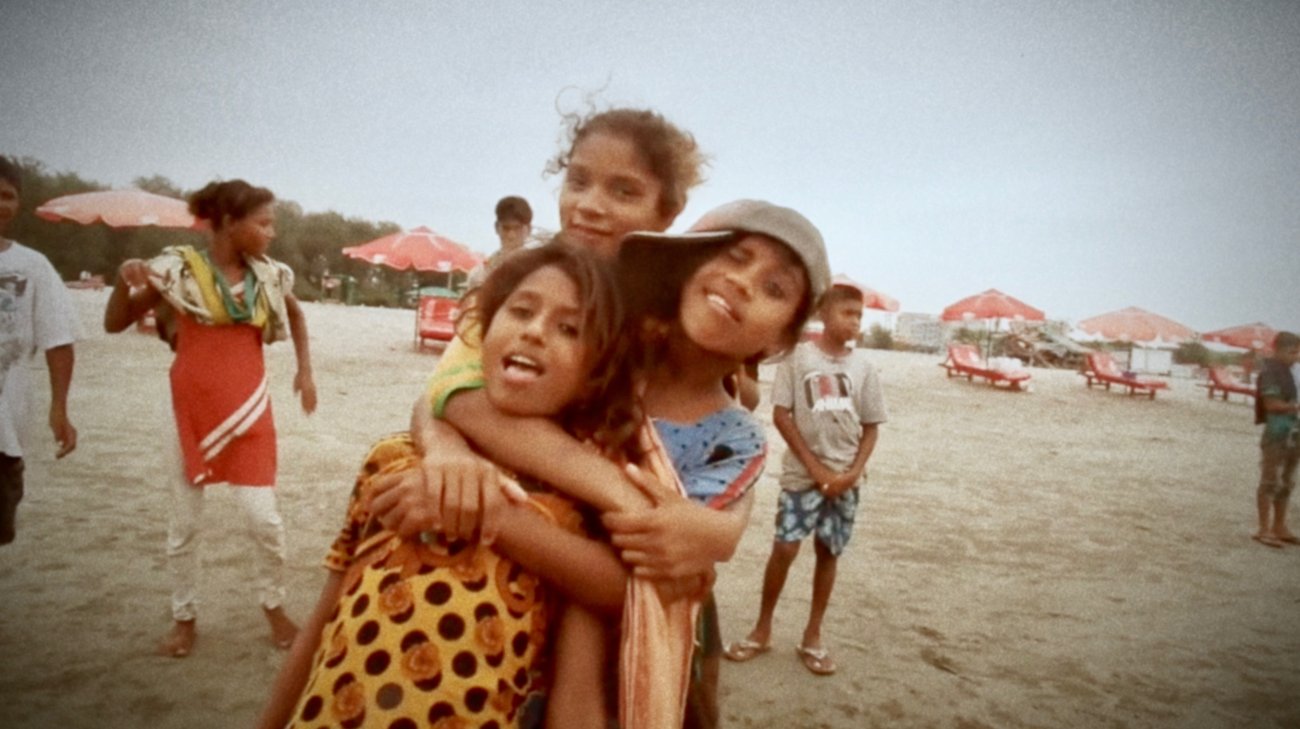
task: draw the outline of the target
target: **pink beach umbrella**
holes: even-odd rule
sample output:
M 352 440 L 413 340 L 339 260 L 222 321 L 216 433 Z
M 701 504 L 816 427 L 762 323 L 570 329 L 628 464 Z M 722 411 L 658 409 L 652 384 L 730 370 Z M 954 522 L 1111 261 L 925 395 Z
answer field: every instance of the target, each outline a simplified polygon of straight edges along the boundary
M 939 317 L 945 321 L 966 321 L 978 319 L 1004 319 L 1034 321 L 1041 321 L 1045 319 L 1044 312 L 1029 305 L 1024 302 L 995 289 L 990 289 L 978 294 L 964 298 L 945 308 Z
M 1196 336 L 1193 330 L 1180 323 L 1137 307 L 1130 307 L 1100 315 L 1078 322 L 1078 328 L 1089 334 L 1105 340 L 1123 342 L 1132 344 L 1177 345 L 1190 340 Z
M 63 196 L 49 200 L 36 208 L 35 215 L 51 222 L 71 221 L 86 225 L 101 223 L 115 228 L 148 226 L 189 229 L 196 228 L 196 219 L 189 213 L 186 201 L 135 189 L 88 192 Z
M 1278 332 L 1262 322 L 1256 322 L 1203 333 L 1201 337 L 1202 340 L 1255 351 L 1269 351 Z
M 940 317 L 944 321 L 1000 320 L 1005 319 L 1019 321 L 1042 321 L 1046 318 L 1044 312 L 996 289 L 989 289 L 981 293 L 961 299 L 943 310 Z M 992 343 L 994 325 L 989 329 L 984 357 L 989 357 Z
M 897 312 L 900 307 L 899 301 L 888 295 L 856 282 L 844 274 L 837 274 L 833 277 L 832 286 L 844 286 L 855 289 L 862 293 L 864 302 L 864 307 L 887 312 Z
M 468 272 L 482 261 L 483 257 L 463 245 L 441 235 L 426 227 L 422 226 L 409 231 L 396 233 L 376 239 L 364 244 L 342 249 L 342 253 L 349 257 L 400 270 L 414 270 L 450 273 L 456 270 Z

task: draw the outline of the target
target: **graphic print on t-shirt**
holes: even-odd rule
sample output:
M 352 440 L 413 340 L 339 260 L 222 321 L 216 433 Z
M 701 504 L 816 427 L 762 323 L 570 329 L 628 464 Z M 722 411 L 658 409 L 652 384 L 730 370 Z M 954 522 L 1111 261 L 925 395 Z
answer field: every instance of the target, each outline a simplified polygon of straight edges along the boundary
M 802 378 L 802 388 L 805 398 L 805 403 L 810 412 L 854 411 L 853 394 L 853 383 L 847 374 L 841 372 L 829 374 L 814 371 L 807 374 Z
M 23 358 L 22 332 L 19 331 L 20 323 L 21 300 L 26 291 L 28 280 L 24 273 L 13 271 L 0 271 L 0 383 L 13 364 Z

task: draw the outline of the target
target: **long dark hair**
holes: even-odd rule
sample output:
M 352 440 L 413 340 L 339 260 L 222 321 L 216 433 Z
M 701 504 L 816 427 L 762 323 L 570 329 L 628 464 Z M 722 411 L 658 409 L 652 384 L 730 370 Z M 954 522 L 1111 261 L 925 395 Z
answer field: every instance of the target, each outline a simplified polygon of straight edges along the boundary
M 458 330 L 463 332 L 469 323 L 478 323 L 485 334 L 502 304 L 528 275 L 547 266 L 554 266 L 571 279 L 577 287 L 583 319 L 581 329 L 583 339 L 592 355 L 585 389 L 556 417 L 561 426 L 580 439 L 592 439 L 607 455 L 633 461 L 642 455 L 638 447 L 637 436 L 643 413 L 634 385 L 633 370 L 628 364 L 630 344 L 624 334 L 624 309 L 611 265 L 586 248 L 575 246 L 557 236 L 541 247 L 521 249 L 504 256 L 479 287 L 467 293 L 457 321 Z

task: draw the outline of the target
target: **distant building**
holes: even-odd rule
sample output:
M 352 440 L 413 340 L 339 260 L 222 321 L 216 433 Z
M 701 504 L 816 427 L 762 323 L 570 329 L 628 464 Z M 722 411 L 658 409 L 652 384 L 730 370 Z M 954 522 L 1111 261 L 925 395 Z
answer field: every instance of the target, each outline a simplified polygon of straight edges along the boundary
M 898 342 L 910 348 L 932 351 L 939 351 L 945 345 L 945 336 L 943 324 L 937 317 L 930 314 L 905 312 L 897 315 L 894 337 Z

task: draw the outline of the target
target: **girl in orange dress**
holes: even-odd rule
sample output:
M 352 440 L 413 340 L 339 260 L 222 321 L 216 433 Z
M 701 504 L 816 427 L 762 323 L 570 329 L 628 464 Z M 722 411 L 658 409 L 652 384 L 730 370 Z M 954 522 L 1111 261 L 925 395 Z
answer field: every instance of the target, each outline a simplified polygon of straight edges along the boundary
M 150 261 L 133 259 L 123 262 L 105 312 L 104 328 L 112 334 L 124 330 L 151 309 L 166 302 L 176 313 L 175 359 L 170 371 L 171 433 L 168 442 L 171 503 L 166 553 L 173 582 L 172 609 L 174 625 L 157 650 L 174 658 L 189 655 L 196 638 L 198 559 L 196 549 L 205 487 L 227 483 L 249 519 L 256 554 L 254 583 L 276 646 L 288 648 L 298 629 L 283 611 L 284 531 L 276 496 L 276 438 L 262 349 L 263 344 L 292 338 L 299 365 L 293 385 L 307 414 L 317 407 L 305 319 L 292 291 L 293 271 L 265 254 L 274 234 L 273 193 L 240 180 L 212 183 L 189 197 L 190 211 L 212 231 L 206 251 L 186 246 L 168 248 Z

